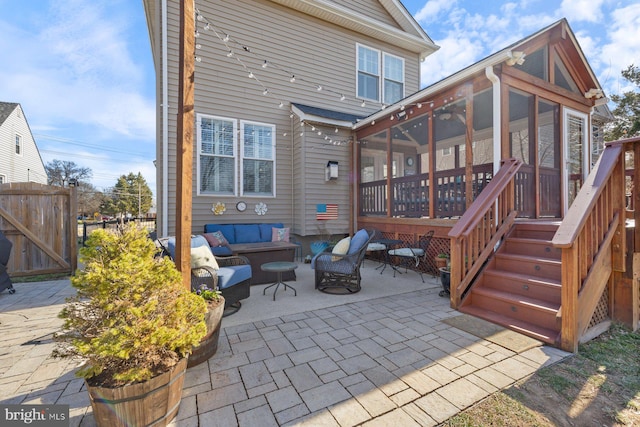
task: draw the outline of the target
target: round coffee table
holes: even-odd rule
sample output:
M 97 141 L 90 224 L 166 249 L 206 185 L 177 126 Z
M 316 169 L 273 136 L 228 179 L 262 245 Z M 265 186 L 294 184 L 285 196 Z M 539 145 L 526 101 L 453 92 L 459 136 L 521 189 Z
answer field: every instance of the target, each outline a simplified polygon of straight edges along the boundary
M 295 270 L 299 266 L 294 262 L 276 261 L 278 262 L 271 262 L 265 263 L 261 265 L 261 270 L 267 272 L 273 272 L 277 273 L 277 281 L 274 283 L 264 288 L 263 295 L 266 295 L 266 290 L 276 285 L 273 295 L 273 299 L 275 302 L 276 293 L 278 289 L 281 284 L 285 287 L 285 292 L 288 287 L 294 291 L 294 296 L 297 296 L 297 292 L 296 289 L 288 285 L 282 281 L 282 273 Z

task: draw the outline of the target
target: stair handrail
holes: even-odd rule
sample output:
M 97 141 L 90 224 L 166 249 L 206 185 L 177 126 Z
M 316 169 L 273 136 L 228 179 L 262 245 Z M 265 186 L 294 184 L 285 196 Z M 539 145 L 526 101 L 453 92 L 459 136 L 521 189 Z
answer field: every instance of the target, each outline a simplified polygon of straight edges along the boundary
M 640 142 L 640 138 L 607 143 L 598 161 L 580 189 L 552 240 L 553 247 L 561 248 L 562 272 L 561 308 L 558 315 L 560 319 L 560 347 L 567 351 L 576 352 L 581 337 L 589 325 L 590 320 L 613 270 L 624 271 L 624 254 L 626 245 L 624 228 L 625 208 L 625 148 L 627 144 Z
M 515 158 L 510 158 L 502 161 L 501 167 L 489 183 L 478 196 L 452 228 L 448 234 L 451 245 L 450 303 L 452 308 L 457 308 L 472 280 L 489 257 L 498 243 L 514 222 L 517 215 L 515 208 L 515 177 L 523 162 Z

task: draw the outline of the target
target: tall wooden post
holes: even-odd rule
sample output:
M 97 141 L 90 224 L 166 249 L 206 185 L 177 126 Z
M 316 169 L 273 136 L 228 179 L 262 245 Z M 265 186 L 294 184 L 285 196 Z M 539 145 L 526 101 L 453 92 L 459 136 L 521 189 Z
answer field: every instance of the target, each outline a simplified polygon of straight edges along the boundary
M 190 257 L 192 218 L 193 131 L 194 125 L 194 80 L 195 66 L 194 62 L 195 42 L 194 0 L 180 0 L 179 80 L 177 128 L 177 144 L 176 209 L 176 247 L 175 252 L 177 269 L 182 273 L 183 283 L 190 290 Z

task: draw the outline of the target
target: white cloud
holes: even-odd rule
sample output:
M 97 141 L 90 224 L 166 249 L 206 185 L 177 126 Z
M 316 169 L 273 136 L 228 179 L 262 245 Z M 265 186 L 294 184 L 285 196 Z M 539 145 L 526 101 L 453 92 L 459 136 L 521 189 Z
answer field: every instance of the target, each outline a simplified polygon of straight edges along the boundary
M 640 12 L 640 4 L 635 4 L 613 11 L 606 29 L 608 42 L 603 45 L 601 50 L 599 68 L 602 68 L 603 80 L 599 81 L 605 88 L 606 94 L 614 94 L 621 93 L 629 89 L 628 83 L 621 79 L 621 71 L 625 69 L 630 65 L 640 65 Z
M 436 41 L 437 44 L 441 46 L 441 49 L 426 59 L 423 63 L 421 69 L 421 80 L 422 86 L 427 86 L 440 80 L 476 62 L 478 53 L 482 51 L 482 47 L 479 41 L 464 37 L 460 37 L 456 34 L 452 33 L 449 38 Z
M 560 14 L 565 17 L 566 17 L 569 22 L 579 22 L 583 21 L 595 23 L 598 22 L 602 22 L 603 13 L 601 8 L 605 0 L 563 0 L 560 6 Z
M 449 10 L 453 8 L 456 4 L 458 0 L 428 0 L 425 4 L 416 14 L 414 17 L 419 23 L 426 24 L 436 21 L 440 15 Z

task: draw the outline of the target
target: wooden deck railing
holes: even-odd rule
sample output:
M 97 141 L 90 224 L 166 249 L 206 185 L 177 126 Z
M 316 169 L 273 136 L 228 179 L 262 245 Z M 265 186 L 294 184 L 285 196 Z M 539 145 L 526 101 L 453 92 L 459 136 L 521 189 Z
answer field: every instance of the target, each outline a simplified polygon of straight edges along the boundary
M 640 138 L 618 141 L 607 145 L 593 170 L 584 183 L 581 188 L 553 239 L 553 245 L 562 249 L 562 278 L 561 307 L 558 315 L 561 327 L 561 337 L 560 348 L 573 352 L 577 351 L 579 341 L 589 325 L 590 320 L 606 286 L 609 282 L 613 271 L 624 271 L 624 260 L 626 248 L 625 235 L 625 153 L 627 145 L 640 143 Z
M 514 184 L 516 175 L 522 164 L 519 160 L 513 158 L 503 161 L 502 167 L 448 234 L 451 241 L 451 280 L 450 287 L 452 308 L 457 308 L 472 281 L 484 263 L 492 253 L 497 244 L 514 222 L 516 217 Z

